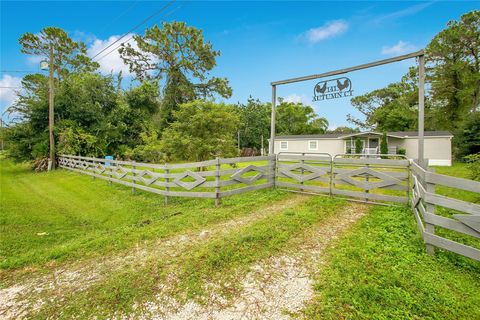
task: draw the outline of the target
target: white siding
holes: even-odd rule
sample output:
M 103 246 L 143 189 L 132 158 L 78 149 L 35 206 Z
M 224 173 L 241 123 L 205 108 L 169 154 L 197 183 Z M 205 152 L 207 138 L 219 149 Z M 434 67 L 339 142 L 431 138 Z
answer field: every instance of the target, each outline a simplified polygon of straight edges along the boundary
M 274 151 L 277 155 L 280 152 L 310 153 L 328 153 L 332 155 L 344 153 L 344 144 L 343 140 L 339 139 L 309 139 L 301 140 L 275 139 L 275 146 Z M 317 150 L 309 150 L 309 141 L 317 141 Z M 283 141 L 288 141 L 288 150 L 280 150 L 280 143 Z
M 451 137 L 425 137 L 424 144 L 424 158 L 429 159 L 430 165 L 444 165 L 451 166 L 451 156 L 452 152 L 451 145 Z M 418 138 L 406 138 L 401 145 L 401 149 L 402 148 L 406 149 L 406 154 L 409 159 L 418 159 Z
M 274 151 L 277 155 L 280 152 L 311 153 L 328 153 L 333 156 L 337 154 L 341 154 L 345 153 L 345 140 L 341 139 L 312 139 L 307 138 L 303 139 L 276 139 Z M 451 137 L 425 137 L 425 158 L 429 158 L 431 165 L 451 165 Z M 408 138 L 402 139 L 389 137 L 389 146 L 396 146 L 397 149 L 402 148 L 406 150 L 406 156 L 410 159 L 416 159 L 418 156 L 418 138 Z M 317 150 L 309 150 L 309 141 L 317 141 L 318 145 Z M 280 145 L 281 141 L 288 141 L 288 146 L 287 150 L 281 150 Z

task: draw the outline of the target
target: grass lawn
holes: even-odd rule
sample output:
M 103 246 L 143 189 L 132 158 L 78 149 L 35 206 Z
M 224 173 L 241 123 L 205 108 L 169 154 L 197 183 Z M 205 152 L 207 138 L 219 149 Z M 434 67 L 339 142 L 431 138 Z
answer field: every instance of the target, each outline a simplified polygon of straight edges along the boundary
M 439 252 L 433 257 L 427 255 L 412 214 L 409 209 L 376 206 L 372 208 L 370 214 L 364 217 L 344 239 L 339 242 L 337 246 L 331 249 L 325 266 L 317 280 L 316 287 L 317 297 L 314 303 L 306 308 L 305 312 L 307 319 L 480 319 L 480 263 L 449 252 Z
M 169 205 L 164 205 L 164 198 L 158 195 L 140 191 L 133 195 L 129 188 L 114 184 L 110 186 L 106 181 L 98 179 L 94 181 L 90 177 L 62 170 L 51 173 L 33 173 L 27 165 L 15 165 L 7 160 L 0 160 L 0 187 L 0 269 L 12 269 L 86 257 L 95 255 L 99 256 L 130 247 L 141 241 L 166 237 L 183 231 L 200 229 L 209 224 L 228 220 L 234 217 L 248 214 L 252 209 L 265 207 L 276 201 L 288 198 L 291 194 L 271 189 L 222 199 L 223 203 L 220 208 L 215 208 L 212 200 L 200 199 L 172 198 Z
M 141 306 L 155 300 L 161 287 L 180 302 L 193 301 L 204 303 L 213 294 L 228 298 L 239 294 L 241 281 L 253 266 L 264 259 L 290 254 L 307 240 L 312 231 L 344 208 L 346 201 L 320 196 L 303 196 L 273 189 L 267 189 L 224 198 L 221 206 L 215 207 L 211 199 L 172 198 L 168 206 L 161 195 L 138 191 L 134 194 L 126 187 L 64 170 L 48 173 L 34 173 L 25 165 L 16 165 L 7 160 L 0 160 L 0 289 L 34 280 L 30 286 L 44 290 L 27 290 L 21 301 L 49 301 L 39 306 L 27 310 L 26 317 L 34 319 L 59 318 L 114 318 L 123 315 L 142 313 Z M 480 263 L 449 252 L 440 251 L 433 257 L 427 255 L 411 210 L 401 207 L 370 206 L 369 213 L 333 246 L 327 249 L 319 272 L 315 279 L 315 299 L 308 304 L 300 315 L 311 319 L 480 319 Z M 49 271 L 60 270 L 73 278 L 50 288 Z M 460 176 L 466 171 L 464 167 L 456 165 L 450 168 L 438 168 L 436 172 Z M 185 235 L 187 240 L 169 247 L 165 240 Z M 203 230 L 212 231 L 205 238 L 201 237 Z M 458 193 L 459 197 L 472 197 L 468 194 Z M 449 189 L 436 190 L 449 194 Z
M 476 193 L 439 185 L 436 188 L 436 192 L 443 195 L 453 198 L 474 203 L 480 203 L 480 193 Z M 441 166 L 433 167 L 435 172 L 437 173 L 465 179 L 470 179 L 470 172 L 468 168 L 466 163 L 460 163 L 456 162 L 450 167 L 445 166 Z
M 334 214 L 345 202 L 341 200 L 318 197 L 309 197 L 307 201 L 292 209 L 283 210 L 273 215 L 233 231 L 223 236 L 215 237 L 206 242 L 195 245 L 177 256 L 163 260 L 153 257 L 140 265 L 112 273 L 108 278 L 84 291 L 72 293 L 59 303 L 51 303 L 40 311 L 36 316 L 40 319 L 52 317 L 61 313 L 63 318 L 69 318 L 75 315 L 85 319 L 95 316 L 106 317 L 116 312 L 123 314 L 133 312 L 132 306 L 150 301 L 158 291 L 159 283 L 173 281 L 178 285 L 169 294 L 177 299 L 191 299 L 204 304 L 214 289 L 217 294 L 228 297 L 238 293 L 240 281 L 254 263 L 270 256 L 291 251 L 293 249 L 289 245 L 293 239 L 303 236 L 304 231 Z M 209 284 L 215 284 L 215 288 L 207 292 L 205 287 Z M 174 280 L 166 280 L 175 274 Z

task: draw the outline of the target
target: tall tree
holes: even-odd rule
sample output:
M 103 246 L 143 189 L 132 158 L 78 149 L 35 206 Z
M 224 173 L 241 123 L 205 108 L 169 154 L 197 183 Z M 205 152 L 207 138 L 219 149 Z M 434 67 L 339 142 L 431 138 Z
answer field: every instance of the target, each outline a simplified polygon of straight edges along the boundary
M 174 112 L 175 121 L 164 131 L 162 142 L 162 151 L 165 153 L 167 160 L 188 160 L 199 161 L 211 159 L 217 157 L 230 157 L 238 154 L 235 136 L 237 132 L 239 124 L 239 118 L 232 106 L 223 104 L 217 104 L 213 102 L 197 100 L 189 103 L 180 105 L 178 110 Z
M 328 127 L 328 122 L 326 118 L 320 117 L 316 114 L 312 107 L 302 104 L 303 103 L 286 102 L 282 99 L 280 99 L 280 103 L 277 108 L 276 127 L 277 133 L 283 135 L 290 135 L 313 134 L 325 133 Z
M 372 129 L 382 131 L 400 131 L 415 130 L 417 123 L 417 110 L 416 106 L 418 103 L 418 88 L 416 84 L 416 73 L 412 68 L 409 73 L 399 82 L 390 84 L 384 88 L 378 89 L 360 96 L 355 97 L 350 100 L 352 104 L 366 119 L 360 119 L 350 114 L 347 116 L 347 120 L 357 126 L 363 129 Z
M 428 79 L 431 84 L 432 97 L 435 102 L 436 121 L 442 128 L 456 131 L 469 113 L 480 111 L 480 11 L 476 10 L 463 15 L 459 21 L 452 20 L 447 24 L 447 28 L 437 34 L 428 46 L 426 53 L 428 65 L 427 71 Z
M 265 145 L 267 145 L 267 140 L 270 135 L 270 126 L 271 104 L 261 102 L 260 100 L 256 100 L 251 97 L 249 97 L 246 104 L 238 104 L 236 108 L 240 117 L 240 146 L 250 148 L 261 149 L 261 140 L 263 135 Z
M 63 78 L 72 72 L 90 72 L 96 70 L 99 66 L 98 62 L 93 62 L 87 55 L 86 45 L 82 42 L 77 42 L 71 39 L 65 31 L 56 27 L 46 27 L 36 34 L 30 33 L 26 33 L 21 36 L 19 40 L 21 47 L 21 52 L 26 54 L 38 56 L 47 59 L 52 49 L 54 70 L 59 78 Z
M 213 50 L 212 44 L 204 39 L 202 30 L 187 25 L 183 22 L 173 22 L 169 23 L 163 23 L 161 28 L 156 25 L 146 30 L 144 36 L 138 35 L 134 36 L 137 48 L 128 43 L 122 45 L 119 51 L 124 62 L 128 65 L 130 70 L 141 80 L 164 80 L 162 111 L 164 122 L 161 126 L 166 127 L 173 119 L 173 113 L 179 105 L 197 99 L 210 97 L 217 94 L 225 98 L 231 97 L 232 92 L 227 79 L 209 76 L 209 72 L 216 66 L 216 57 L 220 55 L 219 51 Z

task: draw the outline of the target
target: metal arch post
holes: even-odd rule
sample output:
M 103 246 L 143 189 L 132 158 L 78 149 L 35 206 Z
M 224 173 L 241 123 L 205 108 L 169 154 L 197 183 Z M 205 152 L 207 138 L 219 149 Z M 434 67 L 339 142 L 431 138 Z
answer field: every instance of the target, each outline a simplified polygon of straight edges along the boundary
M 425 66 L 424 55 L 420 55 L 418 58 L 419 83 L 418 85 L 419 89 L 418 104 L 418 154 L 419 164 L 422 166 L 426 166 L 429 164 L 424 163 L 424 115 L 425 117 L 424 102 L 425 70 Z
M 269 155 L 273 155 L 274 153 L 275 136 L 276 110 L 276 85 L 272 85 L 272 99 L 271 120 L 271 131 L 270 136 L 269 151 Z

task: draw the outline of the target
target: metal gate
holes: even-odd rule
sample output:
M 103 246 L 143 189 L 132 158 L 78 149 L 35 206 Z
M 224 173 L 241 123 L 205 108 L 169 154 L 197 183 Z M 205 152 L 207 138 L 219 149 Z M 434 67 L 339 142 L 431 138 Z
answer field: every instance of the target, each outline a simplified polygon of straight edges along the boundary
M 407 204 L 409 200 L 409 179 L 410 161 L 401 155 L 373 155 L 340 154 L 332 156 L 326 153 L 316 154 L 294 153 L 279 153 L 277 157 L 277 165 L 276 186 L 292 191 L 334 195 L 349 198 L 354 198 L 360 201 L 371 202 L 383 201 Z

